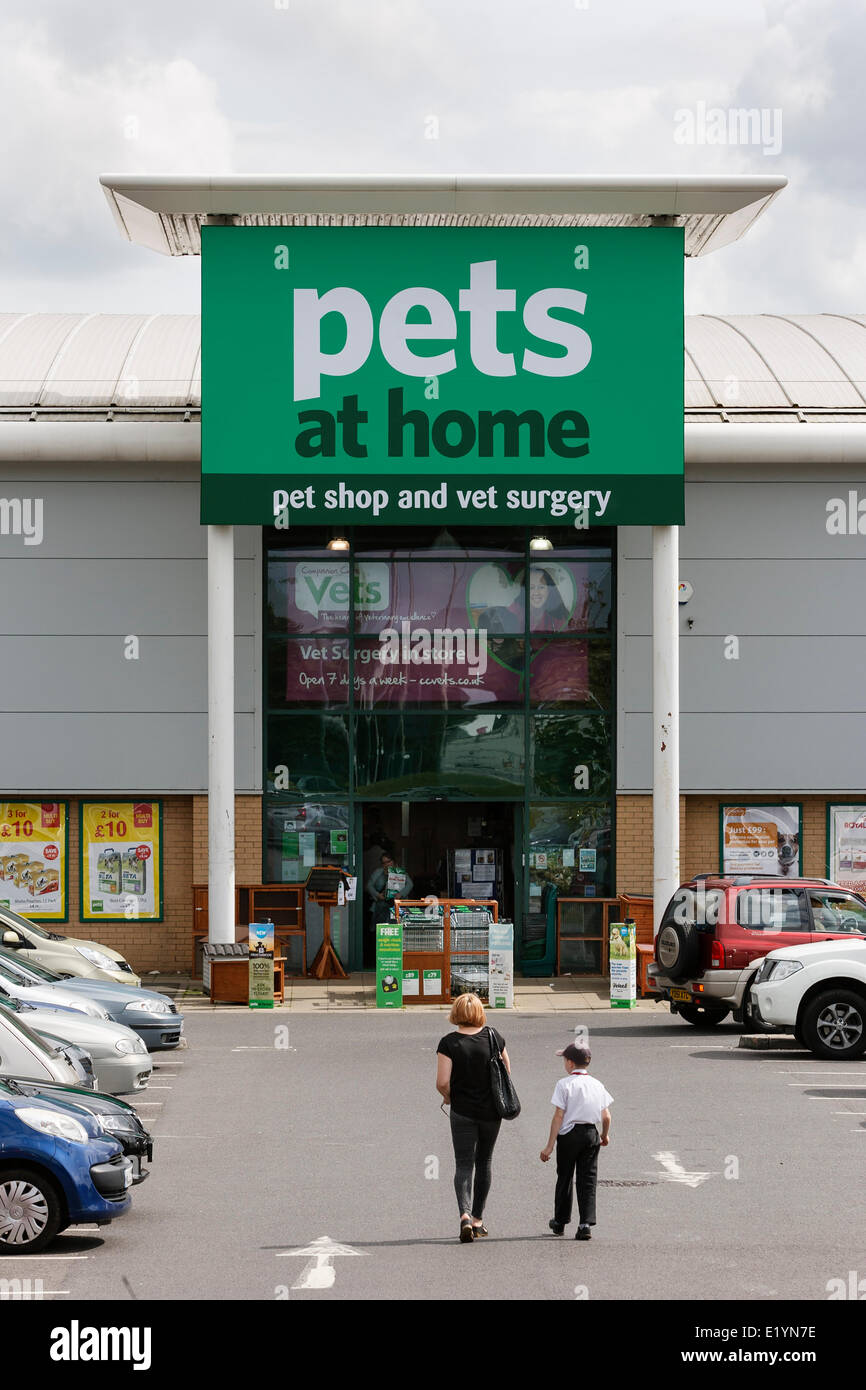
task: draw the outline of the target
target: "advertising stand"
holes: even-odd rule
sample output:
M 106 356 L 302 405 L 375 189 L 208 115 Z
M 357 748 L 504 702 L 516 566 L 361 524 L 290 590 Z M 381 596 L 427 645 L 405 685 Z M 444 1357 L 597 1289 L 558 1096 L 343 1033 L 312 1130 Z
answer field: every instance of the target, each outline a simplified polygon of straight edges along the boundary
M 513 946 L 514 931 L 513 923 L 503 921 L 491 923 L 489 930 L 489 984 L 488 988 L 489 1004 L 490 1008 L 514 1008 L 514 993 Z
M 249 924 L 248 948 L 249 952 L 249 1008 L 272 1009 L 274 1005 L 274 925 L 270 922 L 265 924 L 255 923 Z
M 403 929 L 400 923 L 383 922 L 376 925 L 376 1008 L 401 1008 L 403 1003 Z
M 609 961 L 610 973 L 610 1003 L 612 1008 L 634 1008 L 636 1004 L 636 929 L 634 923 L 610 923 Z

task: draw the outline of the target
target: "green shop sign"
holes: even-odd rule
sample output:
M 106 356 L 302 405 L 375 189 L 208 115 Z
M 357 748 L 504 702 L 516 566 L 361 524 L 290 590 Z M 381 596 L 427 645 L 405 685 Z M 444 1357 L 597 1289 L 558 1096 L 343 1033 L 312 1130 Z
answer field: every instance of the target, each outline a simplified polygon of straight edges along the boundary
M 253 228 L 203 227 L 202 523 L 267 525 L 445 523 L 606 525 L 683 523 L 683 234 L 680 228 Z

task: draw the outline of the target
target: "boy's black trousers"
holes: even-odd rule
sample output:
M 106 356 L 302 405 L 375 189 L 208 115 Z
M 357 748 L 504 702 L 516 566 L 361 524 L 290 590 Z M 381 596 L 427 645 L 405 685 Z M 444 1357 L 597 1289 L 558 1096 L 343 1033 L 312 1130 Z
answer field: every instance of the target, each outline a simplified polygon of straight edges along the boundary
M 556 1149 L 557 1179 L 556 1183 L 554 1220 L 563 1227 L 570 1223 L 572 1214 L 573 1184 L 576 1189 L 580 1225 L 596 1225 L 596 1194 L 598 1158 L 600 1146 L 600 1137 L 596 1124 L 577 1124 L 566 1134 L 557 1136 Z

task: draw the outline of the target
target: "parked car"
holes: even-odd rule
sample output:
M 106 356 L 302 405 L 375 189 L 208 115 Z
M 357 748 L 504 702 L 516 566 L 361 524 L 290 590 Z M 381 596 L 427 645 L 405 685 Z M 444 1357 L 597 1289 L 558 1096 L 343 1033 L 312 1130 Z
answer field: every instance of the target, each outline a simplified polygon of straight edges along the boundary
M 16 964 L 6 962 L 0 955 L 0 998 L 13 998 L 45 1009 L 86 1014 L 91 1017 L 107 1020 L 110 1016 L 103 1006 L 80 995 L 76 997 L 73 993 L 55 985 L 38 987 L 37 977 L 18 968 Z
M 133 1106 L 119 1098 L 77 1087 L 45 1082 L 36 1082 L 20 1078 L 0 1077 L 0 1096 L 31 1096 L 67 1106 L 73 1111 L 80 1110 L 95 1117 L 105 1133 L 119 1142 L 124 1155 L 131 1159 L 133 1167 L 133 1185 L 140 1183 L 150 1175 L 143 1161 L 152 1162 L 153 1141 Z
M 97 1088 L 112 1094 L 121 1094 L 139 1090 L 146 1086 L 154 1065 L 142 1040 L 132 1030 L 109 1021 L 93 1019 L 81 1014 L 54 1012 L 33 1007 L 20 1001 L 0 998 L 0 1009 L 13 1011 L 36 1033 L 54 1042 L 71 1043 L 86 1050 L 91 1055 Z
M 0 1006 L 0 1076 L 8 1075 L 95 1089 L 95 1079 L 90 1054 L 76 1046 L 67 1044 L 55 1044 L 36 1033 L 26 1021 L 26 1011 L 17 1012 Z
M 111 980 L 129 985 L 140 985 L 140 979 L 125 960 L 116 951 L 92 941 L 62 935 L 30 922 L 3 906 L 0 910 L 0 945 L 30 957 L 38 963 L 61 974 Z
M 706 874 L 684 883 L 668 904 L 655 943 L 655 959 L 647 972 L 670 1002 L 671 1011 L 697 1027 L 713 1027 L 734 1011 L 736 1019 L 752 1030 L 770 1029 L 771 1025 L 756 1016 L 751 988 L 761 959 L 776 949 L 840 937 L 849 941 L 852 934 L 866 933 L 866 900 L 827 880 L 746 875 L 723 876 Z
M 45 1248 L 67 1225 L 79 1222 L 106 1224 L 130 1208 L 133 1162 L 123 1155 L 119 1141 L 106 1135 L 96 1118 L 81 1110 L 74 1114 L 67 1105 L 28 1096 L 0 1095 L 0 1251 L 4 1255 L 30 1255 Z
M 64 977 L 4 948 L 0 948 L 0 985 L 27 1002 L 53 1008 L 68 1008 L 121 1023 L 137 1032 L 151 1051 L 173 1048 L 179 1046 L 185 1021 L 170 998 L 157 992 L 124 984 L 87 978 Z M 64 997 L 62 1002 L 52 1002 L 60 999 L 60 990 Z
M 791 1030 L 803 1045 L 821 1058 L 847 1060 L 859 1057 L 866 1051 L 866 939 L 858 936 L 843 940 L 834 939 L 774 950 L 761 963 L 752 986 L 755 1009 L 762 1020 L 776 1026 Z

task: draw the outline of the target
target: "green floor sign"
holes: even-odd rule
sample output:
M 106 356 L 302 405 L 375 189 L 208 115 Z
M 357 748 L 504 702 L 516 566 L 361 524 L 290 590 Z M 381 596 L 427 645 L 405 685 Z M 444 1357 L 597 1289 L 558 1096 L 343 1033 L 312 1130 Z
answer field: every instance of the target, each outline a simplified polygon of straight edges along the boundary
M 401 1008 L 403 1003 L 402 992 L 403 967 L 402 960 L 402 925 L 393 923 L 378 923 L 376 929 L 376 1000 L 377 1008 Z

